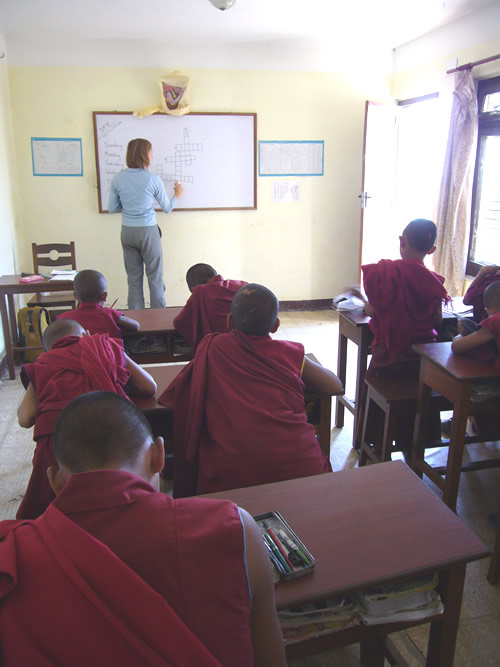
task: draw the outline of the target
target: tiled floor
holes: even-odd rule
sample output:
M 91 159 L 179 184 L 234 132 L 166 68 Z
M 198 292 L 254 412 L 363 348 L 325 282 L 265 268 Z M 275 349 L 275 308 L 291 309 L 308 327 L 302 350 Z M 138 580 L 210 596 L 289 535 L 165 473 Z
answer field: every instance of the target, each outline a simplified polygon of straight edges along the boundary
M 455 663 L 455 667 L 491 667 L 500 665 L 500 585 L 491 586 L 486 579 L 489 558 L 468 566 Z M 29 477 L 33 447 L 31 430 L 23 430 L 17 424 L 16 409 L 24 393 L 20 381 L 0 381 L 0 519 L 13 518 Z M 461 479 L 457 514 L 492 548 L 497 531 L 491 521 L 500 503 L 500 468 L 463 474 Z M 306 352 L 312 352 L 323 365 L 335 370 L 337 361 L 338 321 L 336 313 L 327 310 L 310 312 L 292 312 L 280 314 L 281 326 L 275 337 L 303 342 Z M 352 433 L 352 418 L 347 411 L 344 429 L 332 429 L 331 467 L 335 470 L 356 467 L 358 459 L 357 453 L 351 449 Z M 348 667 L 360 665 L 358 647 L 350 647 L 291 662 L 292 667 Z M 422 626 L 405 633 L 400 633 L 393 639 L 411 666 L 418 667 L 425 664 L 424 655 L 427 638 L 427 628 Z M 355 346 L 349 345 L 347 394 L 352 397 L 354 392 Z M 498 455 L 498 442 L 475 446 L 467 455 L 471 457 L 478 456 Z M 444 455 L 443 450 L 437 450 L 432 454 L 437 460 Z M 437 493 L 437 489 L 429 482 L 430 487 Z

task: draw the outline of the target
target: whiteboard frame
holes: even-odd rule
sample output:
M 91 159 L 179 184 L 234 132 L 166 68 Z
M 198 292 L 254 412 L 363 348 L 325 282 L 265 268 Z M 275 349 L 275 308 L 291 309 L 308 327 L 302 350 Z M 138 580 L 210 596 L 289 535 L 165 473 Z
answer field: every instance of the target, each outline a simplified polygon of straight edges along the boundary
M 180 212 L 184 211 L 235 210 L 257 210 L 257 114 L 250 112 L 192 112 L 188 116 L 228 116 L 232 117 L 237 116 L 253 117 L 253 158 L 254 162 L 253 177 L 253 206 L 231 207 L 218 207 L 182 208 L 176 206 L 175 210 Z M 93 111 L 94 142 L 96 165 L 97 187 L 99 213 L 108 214 L 109 212 L 103 205 L 101 194 L 101 184 L 99 160 L 99 151 L 97 127 L 97 117 L 105 115 L 113 116 L 120 115 L 126 115 L 133 116 L 133 112 L 127 111 Z M 171 117 L 167 114 L 157 113 L 156 115 L 163 116 L 167 119 Z

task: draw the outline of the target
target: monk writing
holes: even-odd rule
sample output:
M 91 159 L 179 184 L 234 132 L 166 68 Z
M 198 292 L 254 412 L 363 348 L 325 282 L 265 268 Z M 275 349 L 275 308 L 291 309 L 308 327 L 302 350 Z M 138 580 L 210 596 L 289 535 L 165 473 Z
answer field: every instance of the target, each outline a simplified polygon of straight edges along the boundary
M 227 332 L 227 316 L 230 312 L 231 302 L 236 292 L 243 286 L 247 284 L 245 281 L 225 280 L 211 265 L 199 263 L 191 267 L 186 274 L 186 279 L 191 295 L 183 309 L 174 320 L 174 327 L 192 347 L 194 353 L 202 338 L 208 333 Z
M 74 291 L 78 304 L 77 309 L 65 312 L 57 317 L 57 319 L 71 319 L 76 321 L 92 334 L 97 333 L 106 333 L 115 338 L 122 339 L 121 330 L 136 331 L 141 327 L 136 320 L 127 317 L 121 312 L 104 305 L 107 299 L 107 284 L 103 275 L 98 271 L 87 269 L 77 273 L 74 280 Z
M 247 512 L 228 501 L 195 498 L 176 501 L 156 490 L 164 459 L 163 439 L 154 439 L 145 417 L 132 403 L 114 393 L 94 392 L 77 397 L 63 410 L 54 434 L 56 465 L 47 471 L 56 499 L 36 521 L 0 521 L 0 661 L 2 665 L 70 665 L 74 667 L 93 665 L 161 666 L 174 665 L 213 667 L 225 665 L 285 667 L 285 658 L 280 628 L 276 613 L 271 566 L 259 528 Z
M 174 495 L 181 496 L 247 486 L 324 473 L 331 471 L 330 463 L 321 450 L 312 425 L 308 423 L 304 409 L 304 385 L 312 391 L 334 395 L 343 391 L 340 381 L 335 374 L 304 357 L 304 347 L 299 343 L 272 339 L 269 334 L 276 332 L 279 326 L 277 297 L 262 285 L 250 284 L 241 288 L 234 297 L 228 319 L 229 333 L 206 335 L 198 347 L 194 360 L 181 372 L 159 400 L 166 405 L 174 405 Z
M 53 435 L 56 422 L 63 408 L 75 397 L 88 391 L 100 389 L 112 391 L 124 396 L 126 392 L 152 396 L 156 390 L 156 384 L 151 376 L 124 354 L 121 342 L 102 334 L 88 335 L 80 324 L 72 320 L 62 319 L 50 324 L 43 334 L 43 344 L 47 351 L 38 357 L 33 363 L 25 365 L 22 370 L 22 378 L 27 390 L 18 410 L 18 419 L 21 426 L 27 428 L 34 426 L 34 439 L 36 443 L 32 472 L 25 495 L 17 513 L 17 519 L 37 518 L 54 498 L 46 476 L 47 467 L 55 464 L 53 449 Z

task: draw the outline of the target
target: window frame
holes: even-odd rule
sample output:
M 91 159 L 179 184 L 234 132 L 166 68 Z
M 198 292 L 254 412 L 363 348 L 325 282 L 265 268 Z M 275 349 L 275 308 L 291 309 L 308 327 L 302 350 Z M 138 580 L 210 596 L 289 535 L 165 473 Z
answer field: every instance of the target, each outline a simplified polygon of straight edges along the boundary
M 496 113 L 479 111 L 482 107 L 485 96 L 492 93 L 500 92 L 500 76 L 478 81 L 477 93 L 478 109 L 478 131 L 472 193 L 468 251 L 467 254 L 466 275 L 472 276 L 476 276 L 483 265 L 471 258 L 472 245 L 474 237 L 474 233 L 477 227 L 477 220 L 479 208 L 478 185 L 481 156 L 480 146 L 481 138 L 487 136 L 500 136 L 500 114 Z

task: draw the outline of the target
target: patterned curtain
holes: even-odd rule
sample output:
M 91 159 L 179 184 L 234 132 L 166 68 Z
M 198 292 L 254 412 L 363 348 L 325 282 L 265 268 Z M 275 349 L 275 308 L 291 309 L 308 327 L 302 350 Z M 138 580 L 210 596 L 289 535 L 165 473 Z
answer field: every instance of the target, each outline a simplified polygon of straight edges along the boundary
M 445 277 L 445 286 L 451 296 L 462 295 L 464 282 L 470 223 L 470 207 L 478 123 L 477 98 L 475 85 L 471 70 L 456 72 L 451 113 L 450 126 L 439 195 L 437 219 L 438 233 L 436 244 L 437 248 L 433 256 L 434 269 Z

